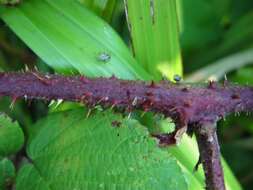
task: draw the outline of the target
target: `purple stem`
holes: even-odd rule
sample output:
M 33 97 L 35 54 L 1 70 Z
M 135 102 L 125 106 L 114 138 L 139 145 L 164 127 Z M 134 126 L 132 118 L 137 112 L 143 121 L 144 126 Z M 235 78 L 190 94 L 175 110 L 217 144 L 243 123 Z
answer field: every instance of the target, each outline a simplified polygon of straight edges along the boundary
M 92 107 L 98 104 L 104 107 L 113 107 L 130 112 L 135 109 L 146 111 L 151 111 L 162 114 L 173 119 L 176 124 L 176 131 L 170 134 L 159 134 L 154 136 L 158 138 L 163 145 L 174 143 L 190 125 L 191 130 L 196 133 L 200 154 L 205 171 L 207 189 L 225 189 L 222 168 L 220 162 L 220 154 L 218 142 L 216 134 L 216 128 L 207 121 L 213 123 L 224 117 L 229 113 L 246 112 L 251 112 L 253 109 L 253 87 L 228 84 L 227 80 L 224 84 L 218 84 L 214 82 L 199 84 L 172 83 L 167 81 L 163 81 L 156 84 L 153 82 L 129 81 L 117 79 L 115 77 L 107 78 L 87 78 L 83 76 L 69 76 L 51 75 L 34 72 L 29 72 L 25 73 L 0 73 L 0 96 L 8 96 L 12 97 L 14 103 L 19 98 L 31 99 L 60 100 L 69 101 L 80 102 Z
M 130 111 L 134 109 L 139 109 L 145 111 L 152 111 L 157 113 L 161 113 L 168 117 L 171 117 L 176 123 L 182 127 L 192 123 L 197 123 L 208 120 L 217 120 L 224 117 L 230 113 L 243 111 L 248 112 L 253 111 L 253 87 L 245 87 L 230 85 L 223 86 L 212 82 L 208 84 L 197 85 L 183 84 L 178 84 L 167 82 L 161 82 L 156 84 L 153 82 L 147 83 L 139 81 L 129 81 L 117 79 L 115 77 L 107 78 L 98 78 L 92 79 L 81 76 L 76 76 L 46 75 L 35 72 L 19 73 L 0 73 L 0 96 L 10 96 L 14 100 L 21 98 L 53 100 L 61 99 L 67 101 L 81 102 L 91 106 L 98 104 L 107 107 L 112 106 Z
M 216 123 L 207 122 L 194 127 L 194 131 L 196 135 L 200 154 L 200 160 L 203 165 L 204 170 L 206 178 L 205 180 L 206 182 L 206 189 L 209 190 L 225 190 L 225 188 L 224 177 L 220 159 L 220 150 L 216 132 Z

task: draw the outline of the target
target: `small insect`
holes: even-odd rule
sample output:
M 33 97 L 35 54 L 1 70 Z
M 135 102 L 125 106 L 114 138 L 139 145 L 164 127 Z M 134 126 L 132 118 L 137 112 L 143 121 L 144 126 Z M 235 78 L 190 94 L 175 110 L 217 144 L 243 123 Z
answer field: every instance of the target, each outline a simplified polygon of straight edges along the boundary
M 182 79 L 182 77 L 176 74 L 173 76 L 174 81 L 176 82 L 180 82 Z
M 99 54 L 97 58 L 99 60 L 97 61 L 108 62 L 111 58 L 111 56 L 107 53 L 103 52 Z

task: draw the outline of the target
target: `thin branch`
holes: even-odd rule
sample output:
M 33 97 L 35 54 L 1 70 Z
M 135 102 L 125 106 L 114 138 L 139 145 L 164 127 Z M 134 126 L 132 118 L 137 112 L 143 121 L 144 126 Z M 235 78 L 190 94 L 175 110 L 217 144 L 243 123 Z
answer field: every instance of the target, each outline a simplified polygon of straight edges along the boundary
M 220 157 L 220 152 L 219 145 L 216 132 L 216 123 L 211 122 L 207 122 L 201 124 L 194 128 L 194 129 L 197 139 L 200 155 L 200 160 L 203 165 L 206 178 L 205 180 L 206 182 L 206 189 L 209 190 L 225 190 L 224 176 L 221 164 Z

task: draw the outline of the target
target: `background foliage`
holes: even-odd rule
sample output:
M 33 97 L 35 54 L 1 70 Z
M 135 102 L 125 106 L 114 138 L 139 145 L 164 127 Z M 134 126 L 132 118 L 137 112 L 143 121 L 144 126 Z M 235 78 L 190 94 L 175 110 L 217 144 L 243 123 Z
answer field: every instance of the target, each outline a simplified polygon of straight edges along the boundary
M 159 80 L 163 78 L 173 79 L 174 74 L 184 75 L 184 80 L 197 82 L 209 79 L 221 80 L 226 73 L 228 80 L 244 84 L 253 84 L 252 74 L 253 52 L 252 45 L 253 39 L 253 4 L 251 0 L 238 1 L 234 0 L 211 1 L 199 0 L 192 1 L 188 0 L 175 1 L 171 0 L 136 1 L 132 0 L 121 1 L 111 0 L 59 0 L 55 1 L 45 0 L 24 0 L 21 4 L 14 6 L 0 6 L 1 21 L 0 26 L 0 69 L 4 71 L 22 70 L 36 67 L 43 72 L 55 72 L 67 74 L 84 74 L 91 77 L 103 76 L 108 77 L 113 74 L 124 79 Z M 59 107 L 57 102 L 48 108 L 48 103 L 18 101 L 10 110 L 11 100 L 2 97 L 0 104 L 0 110 L 19 122 L 15 124 L 4 115 L 0 115 L 0 189 L 6 189 L 15 182 L 17 189 L 66 189 L 70 187 L 78 189 L 134 189 L 187 189 L 203 189 L 204 185 L 203 171 L 193 172 L 193 168 L 199 158 L 195 141 L 185 136 L 179 146 L 164 148 L 158 147 L 156 141 L 150 137 L 148 132 L 169 131 L 174 127 L 171 121 L 161 116 L 148 113 L 141 117 L 142 113 L 116 114 L 110 110 L 102 110 L 98 107 L 86 118 L 88 110 L 80 109 L 78 104 L 62 103 Z M 219 124 L 219 131 L 222 153 L 228 165 L 223 162 L 227 189 L 249 189 L 253 185 L 252 152 L 252 141 L 253 124 L 252 117 L 240 116 L 231 116 Z M 113 121 L 121 122 L 120 127 L 112 126 Z

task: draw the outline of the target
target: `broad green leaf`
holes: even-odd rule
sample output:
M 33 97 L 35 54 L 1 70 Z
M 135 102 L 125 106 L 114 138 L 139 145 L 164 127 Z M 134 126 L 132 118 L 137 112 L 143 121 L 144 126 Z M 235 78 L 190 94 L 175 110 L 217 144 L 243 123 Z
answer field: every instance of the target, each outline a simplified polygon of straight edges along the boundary
M 133 52 L 138 62 L 143 65 L 144 68 L 158 79 L 164 76 L 172 79 L 174 74 L 182 75 L 182 69 L 180 49 L 179 42 L 179 27 L 177 11 L 178 12 L 177 4 L 175 0 L 126 0 L 126 10 L 128 18 L 129 27 L 132 39 L 133 47 Z
M 19 169 L 18 175 L 16 181 L 16 190 L 21 190 L 25 189 L 30 190 L 52 190 L 49 185 L 43 178 L 44 177 L 40 175 L 39 170 L 36 169 L 34 165 L 30 164 L 24 164 L 20 170 Z M 29 179 L 33 181 L 28 181 Z M 67 179 L 66 181 L 68 181 Z
M 15 175 L 15 168 L 13 164 L 9 159 L 5 158 L 1 159 L 0 157 L 0 189 L 3 190 L 8 190 L 10 186 L 14 183 Z
M 15 153 L 20 150 L 20 149 L 23 145 L 24 141 L 24 135 L 22 130 L 18 124 L 17 122 L 12 122 L 10 118 L 3 114 L 1 114 L 0 117 L 0 155 L 1 157 L 10 155 Z
M 112 18 L 113 13 L 116 3 L 117 3 L 116 0 L 78 0 L 83 3 L 89 10 L 91 10 L 108 22 L 110 22 Z
M 34 190 L 43 189 L 83 189 L 120 189 L 125 190 L 136 189 L 163 190 L 187 189 L 187 185 L 185 181 L 183 173 L 173 157 L 165 151 L 159 148 L 155 139 L 151 138 L 146 128 L 140 125 L 137 121 L 122 118 L 122 116 L 108 111 L 94 113 L 88 118 L 85 117 L 86 113 L 82 110 L 78 109 L 73 111 L 61 112 L 52 114 L 46 118 L 41 120 L 33 126 L 34 130 L 29 139 L 27 151 L 32 163 L 24 166 L 19 172 L 16 185 L 17 190 L 30 189 Z M 114 125 L 115 122 L 120 122 L 119 126 Z
M 194 82 L 202 81 L 210 79 L 215 80 L 217 81 L 223 77 L 228 73 L 234 70 L 236 70 L 248 64 L 252 64 L 253 62 L 253 49 L 247 49 L 249 50 L 239 51 L 239 52 L 223 58 L 195 72 L 189 76 L 187 77 L 187 81 Z
M 60 0 L 56 1 L 44 0 L 29 0 L 16 7 L 6 8 L 1 8 L 0 13 L 1 17 L 14 32 L 39 56 L 49 65 L 57 71 L 66 73 L 77 72 L 85 74 L 90 77 L 99 76 L 104 76 L 108 77 L 113 74 L 120 78 L 129 79 L 146 79 L 150 78 L 142 68 L 137 64 L 126 46 L 120 38 L 109 25 L 100 18 L 96 16 L 88 10 L 77 1 L 69 0 Z

